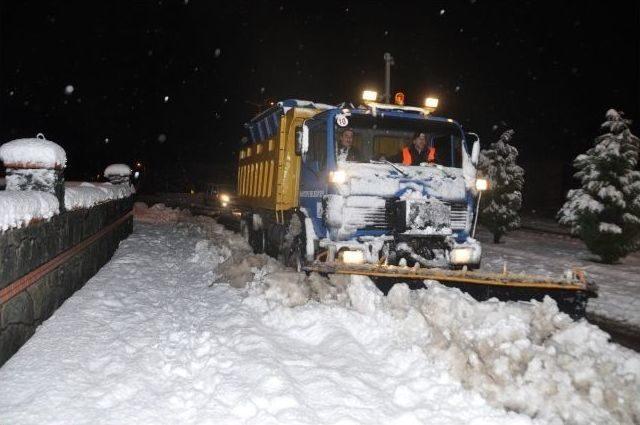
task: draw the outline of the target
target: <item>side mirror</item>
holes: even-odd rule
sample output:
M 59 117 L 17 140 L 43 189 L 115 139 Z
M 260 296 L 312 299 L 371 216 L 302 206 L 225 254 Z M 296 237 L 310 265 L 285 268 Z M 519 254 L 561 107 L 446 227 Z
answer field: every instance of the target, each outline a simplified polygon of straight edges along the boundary
M 295 153 L 298 155 L 303 155 L 307 152 L 309 143 L 309 130 L 307 126 L 303 124 L 302 126 L 297 126 L 295 132 L 295 138 L 296 136 L 295 145 Z
M 471 157 L 471 161 L 474 166 L 477 166 L 480 152 L 480 144 L 479 140 L 476 140 L 473 145 Z
M 470 159 L 473 166 L 477 166 L 478 161 L 480 152 L 480 139 L 478 135 L 474 133 L 467 133 L 467 136 L 470 136 L 475 138 L 475 140 L 472 147 L 472 150 Z

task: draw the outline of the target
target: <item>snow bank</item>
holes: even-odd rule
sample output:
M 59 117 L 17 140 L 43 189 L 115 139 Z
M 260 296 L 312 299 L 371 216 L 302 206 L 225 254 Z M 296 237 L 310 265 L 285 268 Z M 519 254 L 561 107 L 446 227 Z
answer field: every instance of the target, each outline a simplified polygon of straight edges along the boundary
M 66 167 L 66 154 L 63 148 L 53 142 L 46 140 L 42 134 L 38 134 L 38 138 L 27 138 L 14 140 L 0 146 L 0 159 L 7 168 L 36 168 L 61 169 Z
M 408 342 L 419 344 L 427 357 L 443 364 L 451 374 L 468 388 L 479 393 L 492 405 L 555 424 L 612 423 L 637 423 L 640 417 L 640 355 L 608 341 L 609 335 L 584 320 L 575 322 L 559 311 L 554 301 L 547 297 L 543 302 L 507 303 L 494 300 L 478 302 L 468 295 L 435 282 L 428 282 L 426 290 L 410 291 L 406 285 L 396 285 L 385 298 L 367 277 L 356 276 L 333 282 L 316 275 L 306 276 L 282 269 L 269 263 L 251 262 L 255 256 L 244 254 L 240 260 L 231 259 L 236 277 L 243 270 L 243 276 L 257 296 L 284 306 L 303 306 L 309 301 L 350 308 L 366 316 L 374 317 L 377 322 L 371 326 L 386 327 L 404 344 Z
M 432 282 L 427 291 L 416 292 L 407 308 L 418 308 L 432 329 L 440 337 L 431 341 L 427 348 L 447 361 L 453 374 L 463 381 L 467 387 L 475 389 L 493 404 L 554 423 L 578 424 L 585 423 L 636 423 L 640 417 L 640 357 L 635 353 L 608 341 L 609 335 L 584 320 L 575 322 L 566 315 L 558 312 L 555 302 L 548 297 L 541 303 L 507 303 L 495 301 L 479 302 L 460 292 Z
M 133 187 L 128 185 L 113 185 L 110 183 L 90 183 L 85 182 L 78 184 L 72 183 L 65 186 L 65 206 L 67 210 L 71 210 L 83 208 L 89 208 L 97 204 L 113 200 L 125 198 L 131 196 L 134 192 Z
M 193 217 L 177 224 L 154 226 L 139 223 L 108 264 L 39 328 L 29 342 L 0 370 L 0 423 L 52 423 L 315 424 L 517 424 L 638 423 L 640 356 L 607 341 L 607 335 L 585 322 L 572 322 L 548 299 L 541 303 L 477 302 L 458 291 L 431 281 L 424 290 L 410 291 L 406 285 L 396 285 L 385 298 L 367 277 L 326 277 L 295 273 L 269 257 L 253 254 L 243 239 L 206 217 Z
M 5 231 L 11 228 L 19 227 L 27 225 L 33 220 L 43 219 L 44 220 L 51 218 L 59 212 L 59 204 L 55 196 L 49 193 L 32 191 L 28 192 L 14 191 L 0 191 L 0 231 Z
M 157 224 L 162 223 L 176 223 L 192 216 L 187 209 L 181 210 L 178 208 L 170 208 L 161 203 L 155 204 L 151 207 L 149 207 L 143 202 L 135 202 L 133 210 L 134 216 L 134 220 L 146 223 L 153 223 Z
M 128 165 L 124 164 L 112 164 L 107 166 L 104 172 L 104 177 L 115 176 L 129 176 L 131 173 L 131 169 Z
M 398 344 L 394 327 L 380 325 L 375 318 L 341 306 L 328 303 L 309 303 L 292 309 L 252 288 L 241 290 L 222 284 L 208 286 L 225 255 L 237 256 L 249 249 L 243 241 L 217 224 L 194 218 L 193 222 L 207 225 L 198 228 L 189 223 L 157 227 L 138 223 L 132 236 L 123 242 L 110 263 L 60 307 L 54 314 L 0 371 L 0 422 L 15 424 L 91 423 L 110 424 L 134 423 L 199 424 L 421 424 L 531 424 L 529 418 L 489 406 L 481 397 L 465 389 L 415 345 Z M 262 289 L 273 288 L 300 276 L 279 266 L 278 275 L 263 275 L 259 266 L 253 269 Z

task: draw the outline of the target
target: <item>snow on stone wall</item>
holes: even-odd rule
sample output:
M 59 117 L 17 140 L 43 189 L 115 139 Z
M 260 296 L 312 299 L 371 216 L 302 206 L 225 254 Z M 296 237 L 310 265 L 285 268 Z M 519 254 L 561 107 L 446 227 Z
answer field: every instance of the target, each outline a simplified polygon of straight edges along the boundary
M 4 232 L 10 228 L 21 227 L 27 225 L 33 220 L 42 219 L 46 220 L 52 217 L 59 212 L 59 204 L 55 196 L 51 194 L 42 192 L 1 191 L 0 192 L 0 231 Z
M 133 187 L 128 185 L 114 185 L 110 183 L 90 183 L 84 182 L 79 184 L 70 183 L 66 185 L 65 192 L 65 206 L 68 210 L 72 210 L 82 208 L 89 208 L 100 203 L 112 200 L 125 198 L 132 195 L 134 191 Z
M 67 159 L 64 149 L 55 143 L 47 140 L 40 133 L 37 138 L 31 138 L 17 139 L 6 143 L 0 146 L 0 159 L 7 168 L 39 168 L 60 169 L 65 168 Z
M 26 225 L 34 219 L 48 219 L 59 213 L 59 204 L 55 196 L 48 193 L 36 191 L 23 191 L 1 190 L 0 195 L 0 231 L 5 231 L 10 228 L 20 227 Z M 113 185 L 109 183 L 88 183 L 68 182 L 65 189 L 65 207 L 69 210 L 92 207 L 100 203 L 128 197 L 134 193 L 134 189 L 128 185 Z

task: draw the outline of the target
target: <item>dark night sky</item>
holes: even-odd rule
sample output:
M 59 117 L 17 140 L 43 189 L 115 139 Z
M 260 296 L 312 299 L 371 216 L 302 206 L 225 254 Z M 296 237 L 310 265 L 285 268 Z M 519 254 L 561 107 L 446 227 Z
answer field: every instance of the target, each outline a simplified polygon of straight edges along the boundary
M 109 162 L 142 160 L 154 169 L 203 177 L 233 163 L 243 124 L 258 110 L 252 103 L 295 97 L 330 103 L 357 99 L 363 87 L 384 88 L 384 51 L 391 52 L 397 64 L 392 68 L 392 89 L 406 92 L 408 103 L 419 104 L 426 94 L 436 94 L 442 101 L 437 114 L 457 119 L 467 130 L 479 132 L 485 146 L 507 126 L 516 129 L 516 145 L 529 175 L 538 171 L 541 162 L 554 157 L 566 164 L 592 143 L 608 107 L 619 108 L 638 121 L 640 92 L 639 59 L 640 13 L 637 2 L 554 2 L 469 0 L 452 2 L 349 1 L 331 2 L 222 2 L 201 0 L 127 1 L 0 1 L 0 142 L 41 132 L 67 149 L 70 165 L 67 178 L 87 178 L 100 172 Z M 567 166 L 559 185 L 570 185 L 571 168 Z M 64 94 L 67 85 L 73 86 L 72 94 Z

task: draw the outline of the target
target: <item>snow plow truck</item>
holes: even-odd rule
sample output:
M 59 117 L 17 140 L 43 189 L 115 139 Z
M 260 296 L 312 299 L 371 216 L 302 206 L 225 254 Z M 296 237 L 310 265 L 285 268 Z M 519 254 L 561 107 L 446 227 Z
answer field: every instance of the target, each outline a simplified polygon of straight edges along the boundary
M 588 298 L 596 295 L 595 286 L 580 270 L 570 271 L 558 278 L 520 274 L 481 271 L 482 246 L 473 236 L 476 198 L 487 183 L 475 177 L 480 147 L 479 139 L 466 132 L 452 119 L 432 116 L 438 101 L 429 97 L 423 107 L 379 103 L 370 93 L 362 106 L 347 104 L 336 106 L 294 99 L 280 101 L 245 124 L 248 134 L 239 152 L 236 216 L 240 219 L 240 231 L 256 253 L 266 253 L 299 270 L 310 272 L 368 275 L 383 289 L 402 281 L 421 287 L 423 280 L 432 279 L 461 289 L 480 300 L 496 297 L 502 300 L 539 300 L 548 295 L 555 299 L 562 310 L 577 318 L 584 315 Z M 413 136 L 421 133 L 425 136 L 429 158 L 418 165 L 411 165 L 406 156 Z M 350 155 L 342 149 L 343 133 L 351 132 Z

